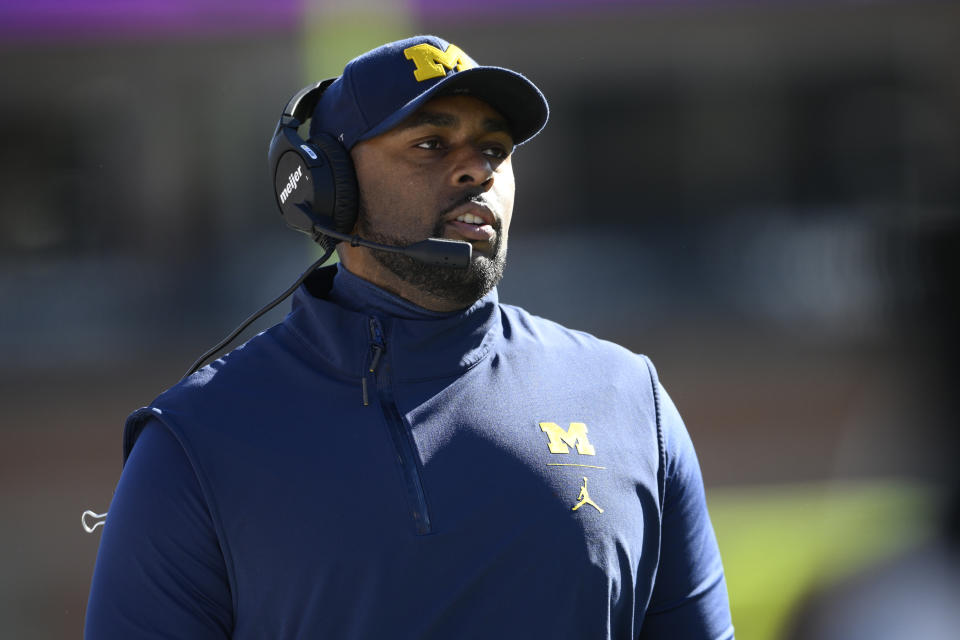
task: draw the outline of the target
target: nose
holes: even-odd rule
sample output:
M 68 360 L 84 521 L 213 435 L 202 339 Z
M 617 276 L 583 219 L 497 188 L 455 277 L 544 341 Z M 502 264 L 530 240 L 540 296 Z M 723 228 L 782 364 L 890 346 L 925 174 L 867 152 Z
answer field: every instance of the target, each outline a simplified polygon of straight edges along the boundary
M 494 159 L 484 154 L 483 150 L 472 145 L 464 145 L 451 154 L 452 160 L 450 179 L 452 185 L 457 187 L 472 186 L 481 186 L 486 190 L 493 186 L 495 170 Z

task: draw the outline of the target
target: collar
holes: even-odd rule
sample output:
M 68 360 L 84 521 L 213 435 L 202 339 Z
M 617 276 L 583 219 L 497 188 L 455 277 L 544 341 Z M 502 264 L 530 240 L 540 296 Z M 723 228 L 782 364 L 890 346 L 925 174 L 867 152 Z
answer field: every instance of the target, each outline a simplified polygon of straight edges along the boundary
M 348 377 L 363 376 L 369 365 L 372 347 L 376 339 L 372 330 L 372 322 L 380 327 L 385 348 L 384 357 L 388 359 L 394 381 L 411 381 L 456 375 L 473 366 L 486 356 L 501 329 L 498 297 L 495 289 L 465 310 L 449 313 L 436 313 L 416 306 L 346 272 L 339 274 L 336 266 L 316 270 L 294 294 L 293 307 L 284 324 L 305 343 L 313 356 L 321 358 L 322 366 L 331 368 Z M 350 278 L 363 282 L 362 286 Z

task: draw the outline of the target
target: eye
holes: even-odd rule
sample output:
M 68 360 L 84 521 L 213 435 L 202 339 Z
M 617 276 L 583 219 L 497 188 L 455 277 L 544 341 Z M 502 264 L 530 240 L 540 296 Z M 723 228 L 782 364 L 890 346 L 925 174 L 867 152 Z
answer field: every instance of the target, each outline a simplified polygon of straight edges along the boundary
M 508 157 L 511 151 L 498 144 L 485 147 L 482 151 L 483 154 L 489 157 L 502 160 Z
M 438 150 L 442 148 L 442 144 L 440 140 L 436 138 L 431 138 L 417 143 L 414 146 L 417 148 L 427 150 Z

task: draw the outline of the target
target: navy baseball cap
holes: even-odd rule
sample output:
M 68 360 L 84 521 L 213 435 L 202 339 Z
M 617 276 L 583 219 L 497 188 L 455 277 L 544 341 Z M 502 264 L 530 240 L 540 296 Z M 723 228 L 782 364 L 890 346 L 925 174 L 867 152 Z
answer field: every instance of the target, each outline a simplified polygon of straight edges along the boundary
M 338 138 L 348 150 L 359 142 L 386 132 L 401 122 L 434 96 L 451 94 L 466 94 L 485 101 L 506 118 L 517 146 L 537 135 L 546 123 L 549 113 L 547 101 L 540 90 L 523 75 L 505 68 L 479 65 L 458 47 L 436 36 L 422 35 L 386 44 L 361 55 L 347 63 L 341 76 L 325 90 L 315 109 L 309 135 L 325 132 Z

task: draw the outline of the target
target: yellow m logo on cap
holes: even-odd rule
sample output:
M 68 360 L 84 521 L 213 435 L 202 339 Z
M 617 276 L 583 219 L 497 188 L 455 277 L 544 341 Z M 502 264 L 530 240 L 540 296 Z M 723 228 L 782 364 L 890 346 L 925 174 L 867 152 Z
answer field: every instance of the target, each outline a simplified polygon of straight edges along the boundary
M 568 429 L 564 429 L 555 423 L 551 422 L 540 422 L 539 426 L 549 437 L 549 449 L 552 454 L 564 454 L 569 453 L 569 446 L 575 446 L 579 454 L 586 455 L 596 455 L 595 447 L 587 439 L 587 427 L 585 423 L 579 422 L 570 423 Z
M 450 44 L 445 52 L 429 44 L 424 43 L 410 47 L 404 50 L 405 59 L 413 61 L 416 67 L 414 75 L 418 82 L 433 78 L 445 76 L 447 71 L 455 69 L 462 71 L 476 66 L 475 62 L 456 45 Z

